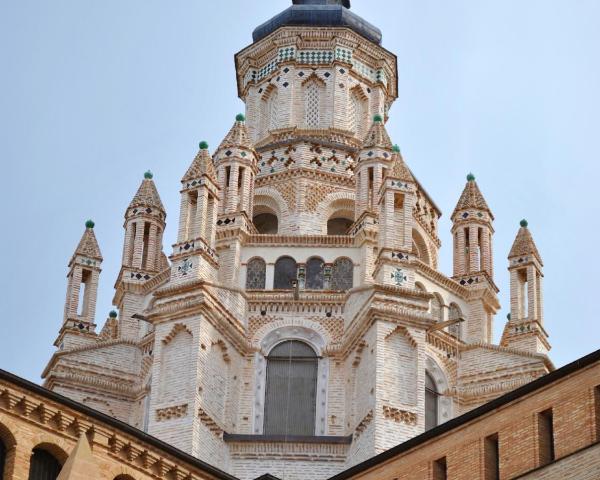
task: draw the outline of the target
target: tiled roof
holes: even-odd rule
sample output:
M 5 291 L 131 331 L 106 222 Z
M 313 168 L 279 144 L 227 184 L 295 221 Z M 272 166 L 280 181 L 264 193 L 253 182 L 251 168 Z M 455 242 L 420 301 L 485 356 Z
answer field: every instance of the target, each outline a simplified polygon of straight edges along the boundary
M 453 216 L 459 211 L 467 209 L 476 209 L 488 212 L 493 219 L 493 215 L 478 186 L 475 180 L 469 180 L 466 185 L 461 195 L 452 215 Z
M 153 180 L 145 177 L 138 190 L 130 203 L 128 208 L 141 207 L 151 207 L 159 209 L 163 212 L 165 212 L 165 210 L 160 197 Z
M 190 180 L 197 179 L 202 176 L 206 176 L 210 178 L 214 181 L 216 181 L 216 173 L 212 159 L 207 149 L 200 149 L 186 173 L 182 178 L 182 182 Z
M 102 260 L 102 256 L 99 247 L 93 228 L 86 228 L 78 245 L 75 251 L 75 255 L 81 255 L 97 259 Z
M 518 232 L 508 256 L 509 260 L 511 258 L 529 255 L 534 255 L 541 264 L 542 260 L 536 245 L 530 231 L 527 227 L 521 227 Z

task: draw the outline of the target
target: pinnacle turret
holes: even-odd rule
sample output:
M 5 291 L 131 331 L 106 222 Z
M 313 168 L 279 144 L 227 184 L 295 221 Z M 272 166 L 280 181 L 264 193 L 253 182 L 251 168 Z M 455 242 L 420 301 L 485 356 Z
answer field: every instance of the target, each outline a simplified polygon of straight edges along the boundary
M 97 240 L 94 231 L 95 223 L 89 219 L 86 223 L 86 228 L 74 253 L 72 260 L 73 261 L 78 254 L 85 257 L 90 257 L 96 260 L 102 261 L 103 260 Z
M 165 209 L 162 202 L 153 179 L 153 174 L 148 170 L 144 175 L 144 177 L 137 191 L 127 209 L 144 208 L 156 208 L 164 213 Z
M 406 182 L 415 182 L 414 176 L 412 174 L 410 170 L 404 161 L 399 149 L 397 145 L 394 145 L 393 149 L 392 160 L 392 165 L 391 169 L 387 173 L 387 177 L 394 178 Z
M 384 125 L 382 115 L 374 115 L 373 123 L 363 143 L 363 150 L 378 148 L 391 151 L 393 147 L 391 140 Z
M 199 145 L 199 150 L 192 163 L 183 177 L 181 182 L 185 182 L 200 179 L 200 177 L 205 176 L 209 177 L 212 181 L 216 182 L 216 173 L 212 159 L 208 150 L 208 144 L 202 140 Z
M 473 174 L 469 174 L 467 177 L 467 182 L 452 215 L 452 218 L 459 212 L 463 210 L 473 209 L 487 212 L 493 221 L 494 217 L 484 197 L 480 190 Z
M 520 224 L 521 226 L 514 241 L 508 256 L 508 260 L 518 257 L 525 257 L 532 254 L 538 261 L 542 266 L 543 264 L 541 257 L 528 227 L 528 223 L 526 220 L 522 220 Z

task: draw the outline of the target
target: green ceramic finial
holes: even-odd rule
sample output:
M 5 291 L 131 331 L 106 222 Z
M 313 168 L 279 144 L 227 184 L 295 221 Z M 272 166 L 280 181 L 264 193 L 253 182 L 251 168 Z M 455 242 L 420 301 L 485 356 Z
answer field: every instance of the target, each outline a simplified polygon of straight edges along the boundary
M 527 228 L 528 226 L 528 221 L 525 219 L 524 219 L 520 221 L 520 226 L 524 228 Z
M 204 150 L 208 149 L 208 143 L 205 141 L 201 141 L 199 144 L 199 148 L 202 150 Z
M 507 315 L 507 320 L 511 321 L 509 320 L 511 320 L 511 315 L 509 312 Z
M 396 153 L 400 153 L 400 148 L 397 144 L 393 145 L 392 150 L 392 151 Z
M 144 178 L 147 179 L 152 179 L 153 177 L 153 173 L 149 170 L 144 173 Z
M 244 122 L 246 119 L 245 115 L 241 113 L 240 113 L 236 115 L 236 121 L 239 122 Z
M 467 176 L 467 181 L 471 182 L 475 181 L 475 175 L 473 173 L 469 173 Z
M 95 225 L 94 221 L 90 220 L 87 220 L 85 223 L 86 228 L 91 229 L 93 229 Z
M 109 317 L 115 319 L 113 318 L 117 318 L 118 314 L 115 310 L 113 310 L 109 312 Z
M 374 122 L 379 123 L 381 123 L 383 121 L 383 117 L 379 114 L 375 114 L 373 118 Z

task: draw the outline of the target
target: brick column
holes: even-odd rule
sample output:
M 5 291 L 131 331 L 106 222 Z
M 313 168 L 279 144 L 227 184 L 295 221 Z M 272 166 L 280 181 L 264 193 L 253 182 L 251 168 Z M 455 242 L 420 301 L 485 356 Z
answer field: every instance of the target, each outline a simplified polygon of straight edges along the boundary
M 189 238 L 195 238 L 200 237 L 206 239 L 207 232 L 208 210 L 208 192 L 206 188 L 201 188 L 198 192 L 198 196 L 195 214 L 194 215 L 194 226 L 193 233 Z
M 189 196 L 187 192 L 183 192 L 182 195 L 180 207 L 180 215 L 178 233 L 177 242 L 180 243 L 187 239 L 188 239 L 187 231 L 189 210 Z
M 142 259 L 144 243 L 143 239 L 144 235 L 144 229 L 145 225 L 143 221 L 139 220 L 136 223 L 136 230 L 133 248 L 133 268 L 140 269 L 142 264 Z
M 456 254 L 457 258 L 455 263 L 456 267 L 455 274 L 457 276 L 464 275 L 466 270 L 466 246 L 465 231 L 463 227 L 459 227 L 456 233 L 457 237 L 457 249 Z
M 530 265 L 527 269 L 527 276 L 528 288 L 527 292 L 528 310 L 527 314 L 529 319 L 532 320 L 537 319 L 537 300 L 536 296 L 537 292 L 537 273 L 534 266 Z
M 131 266 L 132 257 L 133 235 L 133 222 L 127 222 L 124 243 L 122 261 L 122 266 Z
M 151 224 L 150 229 L 148 243 L 147 263 L 146 268 L 153 271 L 158 269 L 158 257 L 157 253 L 158 245 L 159 241 L 158 226 L 154 224 Z
M 67 318 L 76 318 L 78 312 L 79 294 L 81 286 L 82 274 L 82 270 L 80 266 L 75 266 L 72 271 L 68 294 L 68 307 Z
M 488 229 L 484 229 L 482 233 L 482 239 L 481 252 L 483 269 L 492 277 L 491 258 L 491 251 L 490 236 L 487 230 Z
M 231 213 L 235 212 L 238 202 L 238 188 L 239 168 L 239 164 L 232 164 L 230 172 L 230 179 L 227 191 L 227 195 L 226 200 L 227 204 L 226 209 L 226 213 Z

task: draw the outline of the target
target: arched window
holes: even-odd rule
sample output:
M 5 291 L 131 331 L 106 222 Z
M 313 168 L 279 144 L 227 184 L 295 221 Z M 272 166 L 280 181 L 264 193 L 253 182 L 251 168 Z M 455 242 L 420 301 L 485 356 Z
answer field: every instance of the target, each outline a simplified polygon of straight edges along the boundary
M 310 81 L 305 88 L 305 125 L 310 128 L 318 128 L 320 125 L 320 94 L 321 89 L 319 84 L 315 81 Z
M 441 322 L 443 321 L 443 301 L 438 293 L 434 293 L 434 297 L 431 299 L 430 308 L 431 315 L 433 316 L 436 321 Z
M 266 265 L 265 261 L 261 258 L 254 258 L 249 261 L 247 265 L 246 280 L 246 289 L 251 290 L 265 290 L 266 269 Z
M 332 271 L 332 277 L 331 286 L 332 290 L 345 291 L 351 289 L 353 286 L 353 268 L 354 266 L 352 260 L 348 258 L 339 258 L 334 261 Z
M 347 235 L 347 232 L 354 222 L 352 220 L 345 218 L 333 218 L 328 220 L 327 225 L 327 235 Z
M 253 222 L 259 234 L 269 234 L 276 235 L 278 232 L 278 219 L 276 215 L 272 213 L 261 213 L 254 216 Z
M 262 99 L 261 118 L 261 134 L 266 136 L 270 130 L 278 129 L 279 125 L 279 120 L 278 116 L 279 112 L 278 97 L 278 93 L 276 88 L 272 87 L 271 91 L 268 91 Z
M 449 307 L 449 320 L 458 320 L 462 318 L 462 313 L 459 307 L 455 303 L 451 303 Z M 456 322 L 448 327 L 448 333 L 449 333 L 459 339 L 462 339 L 462 327 L 461 322 Z
M 425 430 L 428 430 L 438 425 L 438 414 L 439 394 L 435 382 L 429 372 L 426 371 L 425 396 Z
M 286 341 L 273 348 L 267 359 L 267 369 L 265 399 L 264 433 L 268 435 L 301 435 L 310 436 L 314 435 L 315 424 L 318 359 L 313 349 L 305 343 L 297 341 Z
M 123 474 L 116 476 L 114 480 L 135 480 L 132 476 L 124 474 Z
M 305 288 L 311 290 L 318 290 L 323 289 L 324 285 L 324 269 L 323 271 L 324 264 L 323 260 L 319 258 L 314 257 L 309 259 L 306 265 L 306 281 Z
M 49 452 L 40 448 L 35 448 L 31 457 L 30 464 L 29 480 L 56 480 L 62 467 L 61 463 Z
M 294 288 L 292 282 L 297 280 L 297 265 L 295 260 L 290 257 L 282 257 L 275 262 L 274 280 L 274 284 L 273 288 L 276 290 L 286 290 Z

